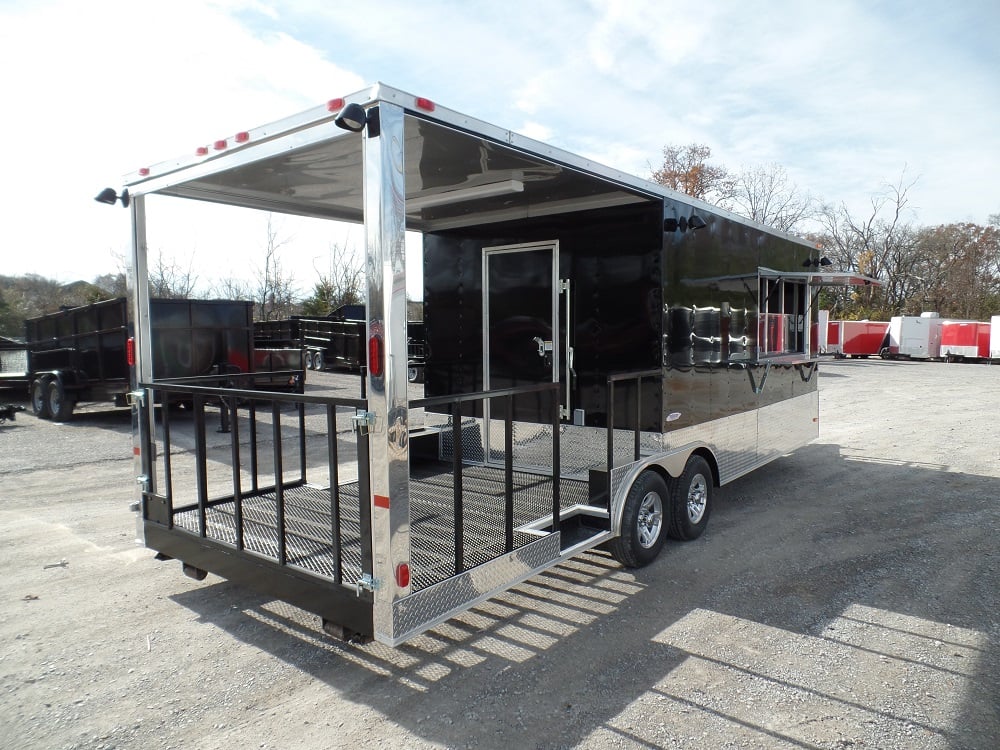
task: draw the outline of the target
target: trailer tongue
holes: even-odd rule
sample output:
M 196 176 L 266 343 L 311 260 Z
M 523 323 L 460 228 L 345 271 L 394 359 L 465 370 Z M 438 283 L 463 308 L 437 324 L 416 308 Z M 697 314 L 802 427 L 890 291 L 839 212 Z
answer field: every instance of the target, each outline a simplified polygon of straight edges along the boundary
M 138 349 L 135 439 L 144 543 L 198 577 L 213 572 L 319 614 L 328 632 L 394 645 L 573 555 L 601 547 L 629 567 L 653 562 L 667 537 L 691 540 L 703 533 L 712 512 L 712 490 L 814 439 L 819 428 L 816 365 L 808 336 L 816 285 L 851 281 L 835 274 L 800 272 L 819 253 L 809 244 L 655 185 L 379 84 L 300 115 L 224 139 L 190 157 L 140 170 L 126 179 L 134 236 L 133 260 Z M 147 195 L 174 197 L 365 225 L 366 273 L 363 397 L 314 392 L 279 394 L 160 377 L 152 370 L 146 268 Z M 408 369 L 406 230 L 423 237 L 424 396 L 411 398 Z M 192 421 L 154 420 L 151 405 L 161 393 L 192 401 Z M 220 400 L 232 414 L 232 431 L 222 437 L 206 430 L 206 405 Z

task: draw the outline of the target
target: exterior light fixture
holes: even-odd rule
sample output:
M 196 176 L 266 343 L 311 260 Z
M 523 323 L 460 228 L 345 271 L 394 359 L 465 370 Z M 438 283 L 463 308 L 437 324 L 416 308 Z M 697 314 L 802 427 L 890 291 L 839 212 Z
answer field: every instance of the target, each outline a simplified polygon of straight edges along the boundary
M 334 121 L 337 126 L 343 129 L 353 132 L 359 132 L 363 130 L 367 122 L 366 112 L 360 104 L 352 103 L 346 106 L 339 114 Z
M 102 190 L 95 198 L 95 201 L 113 206 L 116 202 L 121 201 L 122 206 L 127 208 L 130 202 L 130 198 L 127 189 L 123 190 L 119 196 L 113 188 L 109 187 Z

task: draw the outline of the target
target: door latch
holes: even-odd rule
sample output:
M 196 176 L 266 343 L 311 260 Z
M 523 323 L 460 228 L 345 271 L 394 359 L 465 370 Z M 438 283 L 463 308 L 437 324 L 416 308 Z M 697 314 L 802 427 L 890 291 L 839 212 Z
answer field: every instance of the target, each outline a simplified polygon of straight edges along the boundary
M 142 407 L 145 407 L 146 392 L 143 390 L 136 390 L 126 393 L 126 403 L 130 406 L 134 406 L 138 405 Z
M 376 420 L 376 416 L 374 412 L 367 411 L 358 409 L 352 417 L 355 429 L 359 435 L 368 435 L 373 431 Z
M 366 573 L 362 575 L 356 584 L 356 593 L 357 597 L 360 597 L 363 591 L 375 592 L 379 587 L 378 580 L 369 574 Z

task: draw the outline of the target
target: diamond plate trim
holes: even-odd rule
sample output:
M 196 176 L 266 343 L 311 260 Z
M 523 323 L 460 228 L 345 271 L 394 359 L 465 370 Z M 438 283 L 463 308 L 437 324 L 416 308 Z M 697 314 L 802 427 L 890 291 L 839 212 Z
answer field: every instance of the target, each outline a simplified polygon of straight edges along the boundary
M 440 623 L 499 592 L 546 569 L 557 562 L 560 556 L 560 534 L 551 534 L 515 551 L 396 601 L 393 607 L 393 634 L 375 634 L 379 640 L 394 646 L 419 633 Z

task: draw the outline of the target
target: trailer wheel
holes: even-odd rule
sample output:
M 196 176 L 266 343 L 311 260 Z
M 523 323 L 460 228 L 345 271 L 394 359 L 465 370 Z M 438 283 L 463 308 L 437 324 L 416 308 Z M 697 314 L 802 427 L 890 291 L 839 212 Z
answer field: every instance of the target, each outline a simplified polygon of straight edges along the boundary
M 313 353 L 313 369 L 321 372 L 324 368 L 325 363 L 324 359 L 324 355 L 322 351 L 317 351 Z
M 410 365 L 407 370 L 407 378 L 409 383 L 423 383 L 423 368 L 420 366 L 416 366 Z
M 49 413 L 54 421 L 61 422 L 65 422 L 71 418 L 75 404 L 75 400 L 71 395 L 67 394 L 61 382 L 57 379 L 54 379 L 49 382 L 47 393 Z
M 308 371 L 314 369 L 314 365 L 313 356 L 312 352 L 307 351 L 305 354 L 305 367 Z
M 47 393 L 47 381 L 40 378 L 33 381 L 31 388 L 31 396 L 32 410 L 36 417 L 43 419 L 49 419 L 51 415 Z
M 700 536 L 706 528 L 711 510 L 711 501 L 713 481 L 711 469 L 705 459 L 698 455 L 691 455 L 681 476 L 671 481 L 670 508 L 670 525 L 669 534 L 672 538 L 680 540 L 693 540 Z
M 664 512 L 669 498 L 668 488 L 661 476 L 653 471 L 644 471 L 633 484 L 626 498 L 622 518 L 621 534 L 610 543 L 608 548 L 614 558 L 624 566 L 633 568 L 648 565 L 657 557 L 665 540 L 666 517 Z

